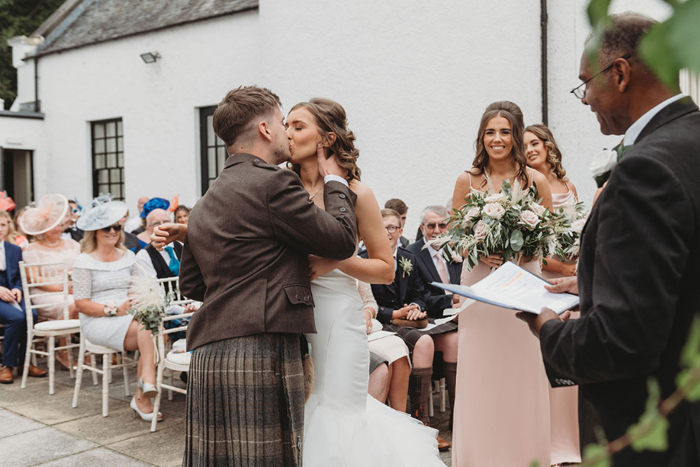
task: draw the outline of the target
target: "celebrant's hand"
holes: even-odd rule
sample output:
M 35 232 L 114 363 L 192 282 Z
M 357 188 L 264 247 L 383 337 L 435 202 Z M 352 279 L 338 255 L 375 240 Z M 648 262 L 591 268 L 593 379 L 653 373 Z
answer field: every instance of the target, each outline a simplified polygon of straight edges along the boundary
M 497 254 L 492 254 L 487 257 L 484 257 L 480 258 L 480 261 L 488 266 L 492 268 L 496 268 L 500 267 L 503 263 L 503 259 L 501 255 Z
M 313 255 L 309 255 L 309 268 L 310 280 L 312 281 L 321 276 L 333 270 L 338 268 L 338 261 Z
M 348 171 L 339 165 L 337 157 L 332 154 L 328 157 L 328 148 L 323 147 L 320 143 L 317 146 L 317 157 L 319 174 L 323 177 L 330 175 L 335 175 L 344 179 L 348 176 Z
M 551 285 L 545 285 L 546 290 L 552 293 L 569 293 L 573 294 L 578 295 L 578 281 L 576 276 L 568 277 L 552 279 L 550 281 Z
M 547 321 L 554 320 L 558 320 L 563 322 L 568 320 L 570 316 L 570 312 L 566 311 L 560 315 L 548 308 L 543 307 L 539 315 L 536 315 L 532 313 L 524 312 L 517 312 L 516 317 L 527 323 L 531 331 L 535 337 L 539 338 L 541 328 Z
M 122 316 L 126 315 L 128 311 L 131 307 L 131 300 L 126 300 L 123 304 L 119 306 L 117 310 L 117 314 L 118 316 Z
M 169 223 L 165 223 L 155 228 L 153 233 L 150 238 L 153 245 L 158 251 L 162 251 L 163 247 L 177 240 L 178 241 L 184 242 L 187 231 L 187 225 L 183 224 Z

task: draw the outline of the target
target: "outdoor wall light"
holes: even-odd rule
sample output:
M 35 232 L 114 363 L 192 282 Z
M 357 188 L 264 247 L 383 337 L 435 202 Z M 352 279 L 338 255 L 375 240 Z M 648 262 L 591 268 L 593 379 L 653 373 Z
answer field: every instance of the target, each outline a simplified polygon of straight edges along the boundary
M 161 57 L 159 53 L 154 51 L 155 52 L 151 52 L 145 53 L 140 55 L 145 64 L 150 64 L 154 63 L 158 60 L 157 59 L 161 58 Z

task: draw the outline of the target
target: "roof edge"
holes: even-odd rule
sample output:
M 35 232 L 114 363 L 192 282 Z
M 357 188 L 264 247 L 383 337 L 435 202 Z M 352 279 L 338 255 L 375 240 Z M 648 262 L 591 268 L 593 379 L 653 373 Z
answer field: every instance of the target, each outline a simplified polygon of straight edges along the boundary
M 245 12 L 259 9 L 259 5 L 249 7 L 245 7 L 234 11 L 222 13 L 215 15 L 190 20 L 136 32 L 122 35 L 89 43 L 43 52 L 40 50 L 36 53 L 25 58 L 29 59 L 38 58 L 46 56 L 65 52 L 95 45 L 109 42 L 130 37 L 133 37 L 163 30 L 173 28 L 220 17 L 229 16 Z M 44 48 L 49 46 L 48 41 L 44 44 Z M 87 0 L 91 3 L 96 0 Z M 82 14 L 82 10 L 76 17 Z M 66 25 L 63 29 L 70 25 Z
M 16 112 L 12 111 L 0 110 L 0 117 L 21 118 L 34 119 L 38 119 L 43 120 L 45 116 L 43 113 L 35 112 Z
M 80 4 L 84 0 L 66 0 L 63 4 L 40 25 L 32 34 L 33 35 L 45 37 L 53 32 Z

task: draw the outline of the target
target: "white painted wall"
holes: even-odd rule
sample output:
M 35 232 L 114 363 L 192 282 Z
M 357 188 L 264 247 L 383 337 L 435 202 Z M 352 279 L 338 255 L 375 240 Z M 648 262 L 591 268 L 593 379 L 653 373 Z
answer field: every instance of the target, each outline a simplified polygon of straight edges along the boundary
M 495 100 L 512 100 L 523 108 L 526 124 L 541 122 L 539 0 L 407 2 L 401 0 L 336 2 L 261 0 L 259 12 L 249 12 L 44 57 L 39 63 L 41 108 L 46 114 L 45 127 L 46 151 L 36 151 L 36 195 L 56 191 L 86 199 L 91 194 L 89 121 L 122 116 L 124 125 L 127 203 L 132 207 L 139 196 L 170 196 L 180 193 L 182 203 L 191 204 L 199 194 L 199 144 L 197 107 L 217 104 L 229 89 L 245 84 L 268 86 L 280 96 L 287 110 L 296 103 L 318 95 L 339 101 L 347 110 L 350 128 L 356 133 L 364 182 L 373 188 L 381 204 L 390 197 L 401 197 L 410 207 L 406 236 L 413 237 L 423 206 L 444 203 L 450 198 L 457 175 L 471 166 L 478 122 L 485 107 Z M 588 159 L 604 147 L 615 145 L 619 138 L 601 136 L 595 116 L 568 92 L 578 84 L 579 58 L 589 31 L 584 11 L 586 0 L 549 1 L 549 122 L 564 152 L 564 163 L 583 200 L 590 203 L 595 187 L 588 170 Z M 612 3 L 615 11 L 633 9 L 662 19 L 667 13 L 661 0 L 618 0 Z M 153 65 L 145 65 L 138 55 L 157 50 L 163 58 Z
M 47 145 L 44 136 L 44 128 L 42 120 L 0 116 L 0 147 L 7 149 L 15 149 L 35 151 L 35 154 L 46 154 L 47 150 Z

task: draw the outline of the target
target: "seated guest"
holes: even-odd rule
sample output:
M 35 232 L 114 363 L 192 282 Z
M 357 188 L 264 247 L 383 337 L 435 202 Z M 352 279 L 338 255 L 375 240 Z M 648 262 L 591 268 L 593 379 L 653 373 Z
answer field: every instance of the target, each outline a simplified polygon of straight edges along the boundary
M 402 232 L 406 224 L 408 207 L 402 200 L 394 198 L 389 200 L 385 204 L 385 209 L 391 209 L 395 211 L 400 215 L 401 226 Z M 406 248 L 411 242 L 405 237 L 402 234 L 399 240 L 399 247 Z
M 2 365 L 0 367 L 0 384 L 11 384 L 14 380 L 12 372 L 13 368 L 18 367 L 18 377 L 24 362 L 26 351 L 27 329 L 27 320 L 19 268 L 19 263 L 22 259 L 22 248 L 0 239 L 0 323 L 6 326 L 4 330 L 3 351 Z M 4 238 L 10 225 L 9 214 L 5 211 L 0 211 L 0 237 Z M 30 365 L 28 375 L 34 377 L 41 377 L 46 375 L 47 371 Z M 37 319 L 36 310 L 33 314 L 35 322 Z
M 144 248 L 151 242 L 150 237 L 146 229 L 147 223 L 147 217 L 149 213 L 156 209 L 166 210 L 170 207 L 170 202 L 162 198 L 152 198 L 146 203 L 144 205 L 140 215 L 146 222 L 143 224 L 144 228 L 138 232 L 134 232 L 139 240 L 140 247 Z
M 70 278 L 74 262 L 80 253 L 80 244 L 70 238 L 66 239 L 62 238 L 64 228 L 69 218 L 68 209 L 69 203 L 63 195 L 57 194 L 47 194 L 40 199 L 36 207 L 29 207 L 22 217 L 21 222 L 22 230 L 34 236 L 34 241 L 25 248 L 24 255 L 24 260 L 27 265 L 45 263 L 66 262 L 69 274 L 69 293 L 72 293 L 72 282 Z M 62 285 L 48 285 L 32 288 L 31 295 L 39 295 L 31 300 L 36 304 L 43 304 L 57 303 L 53 306 L 43 306 L 37 309 L 39 321 L 63 319 L 64 308 L 61 297 L 55 296 L 40 296 L 47 292 L 59 292 L 63 290 Z M 69 313 L 71 319 L 78 319 L 78 313 L 73 301 L 72 295 L 70 295 Z M 62 360 L 60 354 L 58 360 L 67 366 L 68 360 Z
M 404 324 L 427 318 L 425 299 L 427 294 L 419 274 L 415 270 L 416 259 L 412 253 L 397 245 L 402 232 L 400 225 L 400 216 L 395 210 L 383 209 L 381 212 L 395 259 L 395 278 L 393 283 L 388 285 L 371 285 L 372 291 L 378 305 L 377 319 L 384 325 L 385 330 L 396 332 L 405 342 L 412 352 L 413 368 L 411 372 L 410 396 L 411 402 L 411 414 L 429 426 L 429 415 L 428 408 L 433 370 L 434 350 L 442 351 L 445 362 L 456 362 L 457 342 L 456 324 L 450 322 L 436 326 L 426 332 L 412 327 L 406 327 L 390 323 Z M 448 442 L 438 436 L 439 449 L 444 450 L 451 446 Z M 366 252 L 359 256 L 367 257 Z
M 138 200 L 136 215 L 133 217 L 127 220 L 124 226 L 125 232 L 130 233 L 134 233 L 134 231 L 142 227 L 146 227 L 142 225 L 145 219 L 140 216 L 144 205 L 149 201 L 149 197 L 140 197 Z
M 174 212 L 174 217 L 175 223 L 182 224 L 187 224 L 189 219 L 190 209 L 183 205 L 179 205 Z
M 459 303 L 459 298 L 446 293 L 444 289 L 430 285 L 433 282 L 459 285 L 462 269 L 462 262 L 446 261 L 441 251 L 435 246 L 424 248 L 427 241 L 434 239 L 446 232 L 447 228 L 446 220 L 449 214 L 446 208 L 439 205 L 426 207 L 421 214 L 421 221 L 420 230 L 422 237 L 407 248 L 416 258 L 417 271 L 426 287 L 427 293 L 426 303 L 428 314 L 433 319 L 443 318 L 443 311 L 452 307 L 454 303 Z M 457 367 L 456 358 L 457 349 L 456 332 L 452 332 L 448 337 L 434 336 L 438 339 L 446 339 L 439 345 L 450 347 L 454 352 L 454 359 L 443 356 L 443 369 L 450 402 L 450 429 L 452 425 L 455 396 L 456 376 Z
M 370 351 L 369 379 L 368 382 L 368 394 L 377 400 L 382 403 L 386 402 L 389 389 L 389 369 L 387 361 L 378 355 Z
M 12 244 L 16 245 L 16 238 L 19 236 L 14 226 L 14 222 L 11 215 L 6 211 L 0 209 L 0 222 L 6 225 L 4 228 L 5 233 L 2 239 Z
M 406 408 L 411 367 L 408 348 L 401 338 L 395 335 L 391 335 L 383 338 L 368 341 L 371 359 L 375 357 L 386 363 L 388 367 L 386 391 L 380 397 L 370 391 L 371 395 L 383 403 L 388 397 L 391 407 L 401 412 L 405 412 Z M 373 296 L 371 286 L 364 282 L 358 280 L 358 290 L 363 303 L 363 308 L 368 336 L 372 333 L 382 329 L 382 325 L 376 319 L 378 308 L 377 303 Z
M 84 232 L 76 227 L 75 223 L 80 215 L 80 207 L 76 200 L 69 200 L 69 217 L 67 221 L 64 226 L 64 231 L 61 238 L 71 239 L 78 242 L 83 239 Z
M 27 206 L 16 211 L 14 221 L 14 226 L 17 232 L 14 243 L 19 246 L 23 249 L 27 246 L 32 239 L 29 235 L 24 232 L 21 228 L 20 222 L 23 215 L 27 208 Z
M 110 200 L 109 196 L 100 196 L 91 202 L 78 221 L 78 227 L 86 232 L 81 244 L 82 252 L 74 263 L 74 294 L 80 314 L 81 332 L 90 342 L 120 351 L 129 350 L 139 350 L 141 354 L 137 372 L 137 392 L 130 404 L 131 409 L 145 421 L 153 421 L 153 406 L 150 397 L 157 395 L 153 340 L 151 332 L 143 328 L 128 311 L 131 305 L 128 293 L 132 272 L 135 268 L 135 255 L 124 248 L 122 227 L 119 221 L 126 213 L 128 207 L 124 203 Z

